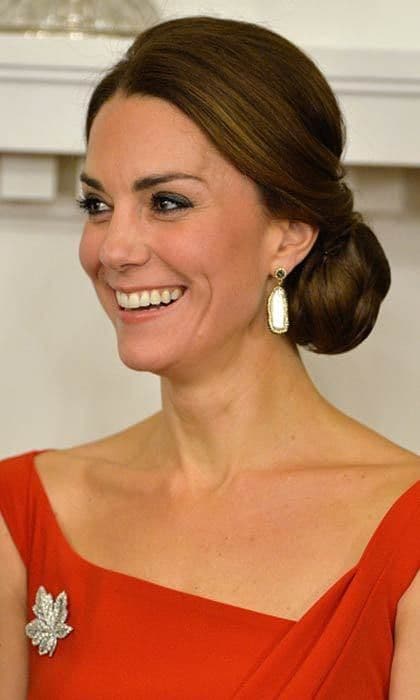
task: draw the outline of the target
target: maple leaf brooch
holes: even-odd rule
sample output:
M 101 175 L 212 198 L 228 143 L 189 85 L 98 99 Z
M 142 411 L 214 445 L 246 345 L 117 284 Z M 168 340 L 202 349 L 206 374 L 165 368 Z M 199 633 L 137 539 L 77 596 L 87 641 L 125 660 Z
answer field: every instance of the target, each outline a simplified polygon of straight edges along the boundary
M 67 595 L 65 591 L 60 592 L 54 600 L 52 595 L 45 590 L 44 586 L 40 586 L 37 591 L 35 604 L 32 609 L 36 617 L 25 626 L 26 635 L 31 639 L 33 645 L 39 645 L 38 651 L 41 656 L 48 653 L 51 658 L 56 648 L 57 639 L 63 639 L 74 629 L 70 625 L 64 624 L 68 614 L 67 607 Z

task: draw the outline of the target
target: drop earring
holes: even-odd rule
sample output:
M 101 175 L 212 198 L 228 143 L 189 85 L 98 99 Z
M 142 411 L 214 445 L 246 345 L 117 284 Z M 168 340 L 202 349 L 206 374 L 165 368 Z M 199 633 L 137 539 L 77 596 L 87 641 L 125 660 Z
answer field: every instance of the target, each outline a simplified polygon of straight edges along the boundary
M 278 280 L 278 284 L 271 292 L 267 301 L 268 323 L 270 329 L 273 333 L 280 334 L 287 332 L 289 326 L 288 313 L 288 306 L 286 292 L 282 285 L 282 283 L 287 273 L 285 269 L 279 266 L 275 271 L 273 276 Z

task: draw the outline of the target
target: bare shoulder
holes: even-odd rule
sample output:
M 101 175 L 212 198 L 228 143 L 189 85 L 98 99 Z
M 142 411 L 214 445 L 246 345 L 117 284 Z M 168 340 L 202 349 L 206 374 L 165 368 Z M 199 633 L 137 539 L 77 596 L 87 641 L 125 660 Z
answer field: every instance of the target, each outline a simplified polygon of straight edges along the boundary
M 373 517 L 379 521 L 380 517 L 384 515 L 399 498 L 415 484 L 420 481 L 420 457 L 416 455 L 409 456 L 403 455 L 401 460 L 391 460 L 387 463 L 375 465 L 368 468 L 365 473 L 363 469 L 361 482 L 366 482 L 366 489 L 362 495 L 363 510 L 366 516 L 368 522 L 370 513 L 375 513 Z M 367 479 L 363 478 L 366 473 Z M 363 493 L 363 486 L 361 490 Z
M 351 490 L 356 500 L 360 497 L 360 503 L 364 502 L 368 508 L 376 502 L 379 508 L 388 507 L 396 500 L 420 478 L 420 455 L 400 445 L 353 419 L 348 421 L 346 417 L 341 445 L 343 445 L 344 465 L 339 466 L 338 471 L 348 472 L 349 482 L 356 488 Z M 345 469 L 347 460 L 350 469 Z
M 51 467 L 61 464 L 68 466 L 72 463 L 76 468 L 76 464 L 97 463 L 129 464 L 145 444 L 148 435 L 154 424 L 155 414 L 140 422 L 115 433 L 96 440 L 61 449 L 46 452 L 36 456 L 36 463 L 39 468 L 46 471 Z
M 383 481 L 382 487 L 385 494 L 389 494 L 389 498 L 397 498 L 412 486 L 420 480 L 420 456 L 415 455 L 409 458 L 405 458 L 400 462 L 388 464 L 383 468 L 380 483 Z
M 108 474 L 115 474 L 116 467 L 130 465 L 133 460 L 138 464 L 137 455 L 142 452 L 142 446 L 147 443 L 147 436 L 151 428 L 154 415 L 141 422 L 109 436 L 104 437 L 97 440 L 66 448 L 50 450 L 41 453 L 35 456 L 34 462 L 36 470 L 56 510 L 64 514 L 71 508 L 72 502 L 78 504 L 79 512 L 84 506 L 88 506 L 93 495 L 92 490 L 94 483 L 98 488 L 103 474 L 105 481 Z M 74 496 L 74 500 L 68 496 Z

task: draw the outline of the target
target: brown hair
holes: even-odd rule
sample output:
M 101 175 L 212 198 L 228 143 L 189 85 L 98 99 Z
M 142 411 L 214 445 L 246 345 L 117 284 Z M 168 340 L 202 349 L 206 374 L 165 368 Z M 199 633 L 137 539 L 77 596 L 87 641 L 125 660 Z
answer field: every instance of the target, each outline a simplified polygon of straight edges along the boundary
M 302 221 L 319 227 L 319 234 L 310 252 L 286 277 L 284 284 L 288 296 L 290 325 L 288 335 L 293 342 L 315 352 L 331 354 L 347 351 L 355 347 L 369 335 L 376 321 L 380 305 L 390 286 L 390 268 L 384 252 L 377 238 L 358 212 L 353 211 L 353 193 L 344 181 L 345 169 L 340 161 L 345 141 L 345 125 L 335 97 L 328 83 L 313 61 L 290 41 L 262 26 L 247 22 L 203 16 L 193 16 L 169 20 L 148 28 L 137 37 L 122 59 L 108 71 L 93 92 L 88 106 L 85 131 L 87 143 L 93 121 L 101 106 L 117 92 L 127 95 L 152 95 L 173 103 L 197 124 L 226 159 L 257 184 L 265 210 L 274 216 Z

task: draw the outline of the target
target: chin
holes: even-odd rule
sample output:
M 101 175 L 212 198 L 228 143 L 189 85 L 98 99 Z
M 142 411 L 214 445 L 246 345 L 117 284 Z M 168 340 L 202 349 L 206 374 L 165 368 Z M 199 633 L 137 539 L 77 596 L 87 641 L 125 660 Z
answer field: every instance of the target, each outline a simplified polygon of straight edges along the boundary
M 170 352 L 157 352 L 150 347 L 146 349 L 130 346 L 124 343 L 118 343 L 118 352 L 121 362 L 130 369 L 139 372 L 149 372 L 161 376 L 167 376 L 171 375 L 174 368 L 174 359 L 175 353 L 173 347 Z

